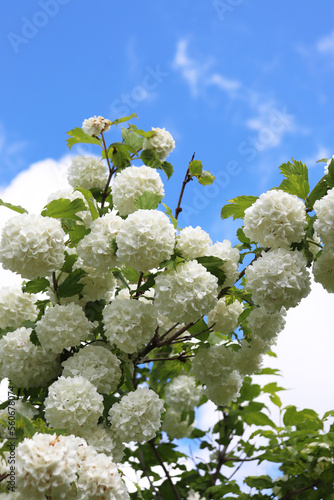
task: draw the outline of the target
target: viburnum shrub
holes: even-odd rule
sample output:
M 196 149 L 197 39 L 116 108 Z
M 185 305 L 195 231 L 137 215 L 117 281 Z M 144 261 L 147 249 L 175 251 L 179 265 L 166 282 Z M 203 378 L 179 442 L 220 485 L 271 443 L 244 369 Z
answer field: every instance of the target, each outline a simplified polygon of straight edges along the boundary
M 171 178 L 173 167 L 167 159 L 176 145 L 172 135 L 162 127 L 144 131 L 131 124 L 121 128 L 121 141 L 107 144 L 107 131 L 134 118 L 135 114 L 112 122 L 100 116 L 86 119 L 81 127 L 69 131 L 68 147 L 82 143 L 100 147 L 101 157 L 74 156 L 67 172 L 71 188 L 51 194 L 41 214 L 28 214 L 24 208 L 0 201 L 2 205 L 17 212 L 3 227 L 0 243 L 0 261 L 3 267 L 23 277 L 22 289 L 7 287 L 0 290 L 0 378 L 9 380 L 9 399 L 0 406 L 1 461 L 0 466 L 0 499 L 48 500 L 69 499 L 87 500 L 156 499 L 162 500 L 245 499 L 317 499 L 334 498 L 333 427 L 324 432 L 324 423 L 334 412 L 328 411 L 322 419 L 312 410 L 298 410 L 293 406 L 282 408 L 276 381 L 261 386 L 253 382 L 251 374 L 277 374 L 275 369 L 262 368 L 263 355 L 269 354 L 285 324 L 286 310 L 299 304 L 310 292 L 311 272 L 329 293 L 334 291 L 334 160 L 326 160 L 325 175 L 311 191 L 306 165 L 296 160 L 280 166 L 284 178 L 279 186 L 259 196 L 238 196 L 222 208 L 221 217 L 245 220 L 237 232 L 239 243 L 234 246 L 227 240 L 214 242 L 200 226 L 180 228 L 178 219 L 186 186 L 194 178 L 205 188 L 215 179 L 193 155 L 188 165 L 175 211 L 162 202 L 166 190 L 161 177 Z M 236 471 L 247 461 L 276 463 L 276 473 L 232 479 Z M 216 408 L 212 429 L 196 428 L 195 409 L 210 401 Z M 279 426 L 269 417 L 266 405 L 258 398 L 266 394 L 282 416 Z M 193 442 L 192 452 L 179 451 L 177 440 L 186 437 Z

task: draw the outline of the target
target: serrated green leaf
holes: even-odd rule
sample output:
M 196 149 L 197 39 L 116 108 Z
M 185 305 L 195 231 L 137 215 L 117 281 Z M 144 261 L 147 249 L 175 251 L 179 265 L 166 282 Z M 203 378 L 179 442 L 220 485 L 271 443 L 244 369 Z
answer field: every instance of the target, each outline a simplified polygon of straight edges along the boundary
M 96 207 L 94 198 L 92 192 L 87 189 L 82 188 L 78 187 L 75 191 L 78 191 L 82 193 L 86 200 L 88 204 L 90 212 L 91 212 L 92 220 L 94 220 L 98 218 L 99 217 L 99 213 Z
M 133 124 L 129 124 L 128 129 L 135 132 L 141 136 L 148 139 L 156 135 L 156 131 L 155 130 L 147 131 L 147 132 L 141 129 L 139 129 Z
M 124 141 L 125 144 L 130 148 L 131 148 L 132 152 L 137 152 L 142 149 L 142 148 L 144 141 L 144 137 L 143 137 L 134 131 L 130 129 L 122 128 L 122 137 Z
M 76 215 L 77 212 L 86 211 L 87 209 L 83 200 L 78 198 L 72 201 L 65 199 L 61 198 L 56 200 L 51 201 L 44 209 L 40 214 L 45 217 L 73 219 L 74 220 L 81 221 L 81 218 Z
M 129 151 L 127 146 L 120 142 L 116 142 L 111 144 L 108 148 L 108 157 L 112 162 L 114 166 L 121 170 L 122 169 L 129 167 L 131 163 L 131 159 Z
M 189 173 L 193 176 L 200 176 L 202 173 L 203 167 L 201 161 L 197 160 L 194 160 L 189 163 Z
M 309 210 L 313 210 L 314 203 L 321 198 L 326 195 L 329 188 L 327 183 L 326 176 L 324 176 L 316 185 L 311 192 L 307 198 L 307 203 L 306 205 Z
M 286 389 L 278 386 L 277 387 L 277 382 L 273 382 L 265 385 L 262 390 L 265 392 L 272 394 L 272 395 L 279 391 L 283 391 Z
M 60 297 L 70 297 L 80 293 L 83 289 L 85 285 L 83 283 L 79 283 L 82 278 L 87 274 L 84 270 L 80 269 L 76 269 L 70 273 L 63 282 L 59 284 L 57 292 Z
M 74 263 L 77 261 L 78 257 L 76 254 L 69 254 L 69 253 L 65 251 L 65 260 L 63 265 L 60 270 L 61 271 L 66 273 L 70 273 L 72 270 Z
M 30 338 L 30 340 L 33 344 L 37 346 L 41 346 L 41 344 L 38 338 L 37 334 L 35 330 L 32 330 L 32 331 L 29 338 Z
M 131 115 L 117 119 L 111 122 L 111 125 L 117 125 L 121 123 L 123 123 L 132 119 L 133 118 L 138 118 L 137 114 L 136 113 L 132 113 Z
M 69 148 L 70 149 L 71 149 L 73 145 L 80 143 L 87 143 L 91 144 L 102 145 L 102 140 L 85 133 L 82 129 L 82 128 L 77 127 L 67 132 L 67 135 L 71 136 L 67 139 L 67 144 Z
M 202 256 L 204 257 L 200 257 L 196 258 L 197 262 L 204 266 L 207 270 L 209 272 L 218 278 L 218 285 L 221 286 L 224 282 L 226 278 L 226 274 L 224 272 L 221 268 L 225 261 L 217 257 L 211 256 Z
M 173 215 L 172 209 L 165 204 L 163 203 L 161 204 L 164 206 L 166 215 L 168 215 L 172 222 L 175 229 L 177 229 L 178 225 L 178 222 Z
M 282 403 L 278 395 L 276 394 L 271 394 L 269 397 L 273 404 L 274 404 L 280 408 L 281 408 L 282 404 Z
M 117 268 L 112 268 L 111 270 L 115 278 L 119 280 L 122 284 L 124 289 L 125 288 L 130 288 L 127 281 L 126 280 L 123 275 L 121 271 Z
M 141 152 L 140 157 L 144 164 L 151 167 L 151 168 L 162 169 L 162 163 L 158 156 L 157 152 L 153 149 L 146 149 Z
M 121 269 L 124 276 L 129 282 L 134 283 L 138 283 L 140 274 L 134 269 L 130 267 L 126 267 Z
M 166 161 L 163 161 L 161 165 L 161 169 L 163 170 L 167 177 L 167 179 L 171 179 L 170 178 L 173 174 L 174 171 L 173 166 L 172 164 Z
M 229 217 L 233 217 L 233 220 L 238 219 L 244 219 L 244 214 L 246 209 L 253 205 L 258 198 L 257 196 L 249 196 L 243 195 L 235 198 L 231 200 L 229 200 L 229 204 L 222 207 L 221 212 L 221 219 L 225 219 Z
M 202 175 L 197 176 L 197 178 L 198 182 L 202 185 L 210 185 L 214 182 L 215 178 L 210 172 L 206 171 L 203 170 L 201 174 Z
M 246 236 L 244 232 L 243 228 L 238 228 L 237 233 L 236 233 L 239 240 L 239 241 L 245 245 L 247 245 L 251 250 L 251 240 L 247 237 Z
M 299 161 L 292 159 L 293 163 L 289 162 L 283 164 L 279 167 L 281 172 L 285 177 L 285 178 L 278 188 L 290 194 L 295 195 L 305 200 L 310 190 L 308 176 L 308 170 L 305 164 Z
M 109 244 L 109 248 L 110 248 L 113 254 L 117 254 L 116 253 L 118 249 L 117 243 L 116 241 L 116 237 L 112 239 Z
M 46 291 L 50 286 L 50 284 L 49 280 L 44 277 L 40 277 L 27 282 L 22 285 L 22 291 L 25 293 L 32 293 L 32 294 Z
M 0 206 L 3 206 L 8 208 L 14 211 L 22 214 L 23 213 L 28 213 L 28 211 L 22 207 L 18 205 L 13 205 L 10 203 L 6 203 L 2 200 L 0 198 Z
M 163 195 L 159 195 L 150 191 L 145 191 L 144 193 L 140 195 L 135 198 L 134 205 L 136 209 L 141 209 L 154 210 L 158 207 L 160 203 L 163 198 Z
M 249 412 L 245 412 L 243 415 L 243 418 L 245 422 L 249 425 L 258 425 L 256 426 L 268 425 L 274 428 L 276 427 L 275 423 L 265 414 L 258 411 L 254 411 Z

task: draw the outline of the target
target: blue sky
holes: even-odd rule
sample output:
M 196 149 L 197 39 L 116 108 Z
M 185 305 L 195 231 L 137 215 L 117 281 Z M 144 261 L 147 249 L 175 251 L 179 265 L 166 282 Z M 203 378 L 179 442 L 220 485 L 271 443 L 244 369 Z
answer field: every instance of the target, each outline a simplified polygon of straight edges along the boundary
M 314 166 L 317 158 L 333 154 L 333 97 L 334 50 L 333 3 L 327 0 L 320 3 L 284 0 L 273 2 L 242 0 L 157 2 L 65 0 L 18 0 L 2 3 L 0 17 L 1 59 L 6 77 L 1 79 L 0 134 L 0 186 L 4 187 L 21 171 L 33 163 L 48 158 L 60 159 L 66 153 L 65 132 L 95 114 L 113 118 L 136 111 L 139 117 L 138 126 L 149 129 L 153 126 L 166 127 L 178 142 L 171 159 L 177 173 L 169 183 L 167 203 L 174 205 L 185 168 L 193 152 L 206 168 L 219 177 L 216 188 L 202 188 L 206 201 L 199 199 L 195 183 L 189 186 L 184 200 L 185 208 L 181 225 L 201 223 L 205 226 L 208 218 L 202 214 L 209 209 L 212 235 L 218 239 L 220 230 L 219 211 L 227 199 L 242 194 L 259 194 L 279 183 L 278 166 L 292 157 L 308 162 L 314 181 L 322 175 L 322 165 Z M 226 224 L 227 237 L 232 237 L 234 226 Z M 119 140 L 118 132 L 109 135 L 110 141 Z

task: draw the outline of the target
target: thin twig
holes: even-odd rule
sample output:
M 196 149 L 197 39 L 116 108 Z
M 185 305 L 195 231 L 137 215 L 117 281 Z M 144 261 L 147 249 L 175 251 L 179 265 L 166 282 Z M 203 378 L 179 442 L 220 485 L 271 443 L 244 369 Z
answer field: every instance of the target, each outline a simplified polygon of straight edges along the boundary
M 103 142 L 103 147 L 108 165 L 109 173 L 106 185 L 102 194 L 101 208 L 103 208 L 105 203 L 106 197 L 107 199 L 109 187 L 112 175 L 116 172 L 117 169 L 111 167 L 109 158 L 108 153 L 108 151 L 103 133 L 101 133 L 102 138 Z
M 145 359 L 140 363 L 147 363 L 155 361 L 163 361 L 178 360 L 182 361 L 186 359 L 186 358 L 190 358 L 194 357 L 194 355 L 190 355 L 180 354 L 180 355 L 172 357 L 168 357 L 154 358 L 150 359 L 150 358 Z
M 141 449 L 139 449 L 139 458 L 144 472 L 149 482 L 151 488 L 154 493 L 159 500 L 163 500 L 163 499 L 158 491 L 155 486 L 149 475 L 149 473 L 145 463 L 143 453 Z
M 172 480 L 170 475 L 161 458 L 155 445 L 154 440 L 147 441 L 151 447 L 153 452 L 162 468 L 163 468 L 164 472 L 169 483 L 177 500 L 181 500 L 181 498 Z
M 57 302 L 59 304 L 60 304 L 60 300 L 58 292 L 58 284 L 55 271 L 54 273 L 53 271 L 52 275 L 53 285 L 54 292 L 56 296 Z
M 186 184 L 192 180 L 192 177 L 189 171 L 189 167 L 188 166 L 184 180 L 182 184 L 181 190 L 177 206 L 175 210 L 175 219 L 178 219 L 179 214 L 182 210 L 181 204 L 182 202 L 183 195 L 185 190 Z M 190 163 L 194 160 L 195 154 L 195 152 L 192 156 Z
M 298 494 L 313 488 L 319 484 L 320 484 L 321 480 L 319 479 L 318 479 L 311 484 L 305 487 L 299 489 L 291 493 L 288 493 L 281 497 L 281 500 L 287 500 L 294 496 L 298 495 Z
M 139 279 L 138 278 L 137 288 L 135 293 L 133 297 L 134 299 L 138 298 L 140 293 L 139 292 L 139 288 L 140 288 L 144 273 L 142 272 L 140 272 Z

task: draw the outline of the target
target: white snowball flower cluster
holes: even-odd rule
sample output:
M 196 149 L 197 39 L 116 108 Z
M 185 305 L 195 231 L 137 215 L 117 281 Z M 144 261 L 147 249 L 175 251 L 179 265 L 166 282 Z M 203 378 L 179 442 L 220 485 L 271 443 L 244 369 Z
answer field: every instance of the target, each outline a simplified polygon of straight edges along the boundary
M 86 317 L 82 308 L 73 302 L 63 305 L 56 305 L 47 309 L 43 317 L 37 323 L 35 329 L 39 340 L 42 346 L 47 347 L 56 353 L 60 353 L 65 349 L 69 349 L 74 346 L 78 345 L 90 335 L 92 328 L 92 324 Z
M 243 304 L 237 300 L 232 303 L 228 303 L 225 296 L 224 298 L 219 299 L 215 307 L 209 312 L 208 317 L 208 326 L 214 324 L 213 331 L 221 331 L 226 333 L 234 331 L 238 325 L 238 319 L 240 315 L 244 309 Z
M 247 319 L 248 326 L 252 331 L 253 336 L 258 337 L 264 341 L 269 343 L 275 340 L 276 335 L 282 331 L 283 331 L 286 322 L 285 318 L 286 314 L 286 311 L 284 307 L 277 312 L 270 313 L 264 307 L 260 307 L 251 311 Z
M 134 391 L 123 397 L 120 402 L 113 405 L 109 411 L 109 418 L 112 428 L 117 430 L 120 440 L 126 443 L 133 441 L 137 441 L 143 443 L 148 441 L 154 438 L 161 425 L 161 414 L 165 411 L 164 407 L 164 403 L 154 391 L 145 387 L 139 387 Z
M 310 278 L 309 273 L 306 267 L 306 261 L 302 253 L 297 251 L 291 251 L 281 248 L 277 248 L 262 253 L 260 258 L 254 262 L 246 271 L 246 276 L 248 280 L 245 288 L 252 291 L 252 298 L 255 304 L 262 306 L 269 312 L 278 312 L 283 306 L 287 309 L 295 306 L 310 293 Z
M 216 405 L 223 405 L 235 400 L 238 398 L 240 389 L 242 384 L 242 379 L 240 375 L 235 369 L 235 363 L 238 353 L 228 348 L 223 344 L 211 346 L 209 349 L 205 348 L 200 348 L 194 357 L 192 371 L 196 377 L 202 384 L 206 385 L 205 393 Z
M 326 176 L 329 172 L 329 166 L 331 162 L 334 158 L 334 156 L 333 154 L 332 158 L 329 159 L 326 164 L 324 169 L 324 173 Z
M 89 301 L 93 301 L 104 299 L 108 301 L 111 299 L 114 293 L 117 283 L 116 279 L 111 271 L 107 271 L 103 273 L 98 271 L 94 268 L 90 268 L 88 274 L 84 276 L 79 282 L 85 285 L 82 291 L 80 292 L 83 297 L 80 302 L 84 304 Z M 83 270 L 87 270 L 86 266 Z
M 188 500 L 205 500 L 205 498 L 200 496 L 200 494 L 192 489 L 191 488 L 188 494 L 187 499 Z
M 212 243 L 212 241 L 208 233 L 207 233 L 202 229 L 198 226 L 194 228 L 194 227 L 189 226 L 181 230 L 179 237 L 177 239 L 176 247 L 181 253 L 184 258 L 191 260 L 195 259 L 197 257 L 208 255 L 209 247 Z
M 2 235 L 0 243 L 0 261 L 4 268 L 19 274 L 24 278 L 32 279 L 47 276 L 61 267 L 64 261 L 64 255 L 65 247 L 64 243 L 65 235 L 59 220 L 39 215 L 30 215 L 26 213 L 10 218 L 5 224 L 2 231 Z
M 289 248 L 292 242 L 300 242 L 303 238 L 305 234 L 306 220 L 306 212 L 304 203 L 295 195 L 290 194 L 280 190 L 272 190 L 263 193 L 253 205 L 245 210 L 244 223 L 244 234 L 253 241 L 258 242 L 261 246 L 274 248 L 278 247 Z
M 104 453 L 109 456 L 111 455 L 114 462 L 117 463 L 121 462 L 124 455 L 124 446 L 119 439 L 117 432 L 112 432 L 110 428 L 105 424 L 99 424 L 92 428 L 83 428 L 79 430 L 79 435 L 91 446 L 99 453 Z
M 103 272 L 107 271 L 109 267 L 114 267 L 118 265 L 118 260 L 110 245 L 113 240 L 121 229 L 123 222 L 121 218 L 113 213 L 109 213 L 94 220 L 90 226 L 91 232 L 84 237 L 79 243 L 77 247 L 77 251 L 78 255 L 83 261 L 86 266 L 95 268 Z
M 235 248 L 232 248 L 231 242 L 228 240 L 223 240 L 223 242 L 218 242 L 213 245 L 209 247 L 207 255 L 217 257 L 225 261 L 221 268 L 225 274 L 226 277 L 223 286 L 232 286 L 236 281 L 239 275 L 238 267 L 240 255 L 239 250 Z
M 165 214 L 157 210 L 147 210 L 141 209 L 129 215 L 123 224 L 116 237 L 117 249 L 117 256 L 121 262 L 139 271 L 145 272 L 157 266 L 163 261 L 169 259 L 173 253 L 175 241 L 175 230 L 173 225 Z
M 94 188 L 103 190 L 107 184 L 108 176 L 108 171 L 106 165 L 99 160 L 98 158 L 90 156 L 87 157 L 83 156 L 77 156 L 72 159 L 72 161 L 68 169 L 67 178 L 70 185 L 74 188 L 80 187 L 88 190 Z
M 50 385 L 47 398 L 45 400 L 45 416 L 46 420 L 52 427 L 65 429 L 76 434 L 80 434 L 80 428 L 84 427 L 91 428 L 97 425 L 98 419 L 102 416 L 103 408 L 103 396 L 98 393 L 96 387 L 85 378 L 81 376 L 69 377 L 61 377 L 51 385 Z
M 156 295 L 155 304 L 160 313 L 166 316 L 172 321 L 182 323 L 195 322 L 210 311 L 215 305 L 217 301 L 218 289 L 218 279 L 206 270 L 207 269 L 196 261 L 189 261 L 181 264 L 174 270 L 163 273 L 157 276 L 156 281 Z
M 109 342 L 117 345 L 123 352 L 130 353 L 136 352 L 152 339 L 158 324 L 157 321 L 157 309 L 150 303 L 146 303 L 135 300 L 114 300 L 103 309 L 103 320 L 105 327 L 105 333 Z
M 194 406 L 197 406 L 201 398 L 203 390 L 201 386 L 196 386 L 196 382 L 194 378 L 190 376 L 186 375 L 179 375 L 166 385 L 165 390 L 165 397 L 166 403 L 174 409 L 180 412 L 193 410 Z
M 111 121 L 102 117 L 103 116 L 95 116 L 88 119 L 85 119 L 82 124 L 82 130 L 87 134 L 93 136 L 97 136 L 108 131 L 110 131 L 109 130 L 111 126 Z
M 321 239 L 325 244 L 329 244 L 334 246 L 334 188 L 331 188 L 324 197 L 314 203 L 314 208 L 317 217 L 314 226 L 315 231 L 317 232 Z
M 35 345 L 31 342 L 30 337 L 32 330 L 23 327 L 8 333 L 0 339 L 0 378 L 9 378 L 16 386 L 26 388 L 43 386 L 53 378 L 59 374 L 60 368 L 59 360 L 51 350 Z
M 112 185 L 112 189 L 113 203 L 119 214 L 123 216 L 128 215 L 136 211 L 134 203 L 137 197 L 148 191 L 158 195 L 164 196 L 164 186 L 160 176 L 156 169 L 144 165 L 139 167 L 132 166 L 125 169 L 117 174 Z
M 167 433 L 170 439 L 181 439 L 190 435 L 192 431 L 195 427 L 194 423 L 189 424 L 189 417 L 183 420 L 182 419 L 182 415 L 181 411 L 177 411 L 172 408 L 168 408 L 166 412 L 165 417 L 162 424 L 162 430 Z
M 313 265 L 313 272 L 315 281 L 320 283 L 329 293 L 334 293 L 334 246 L 330 245 L 329 246 L 325 245 L 321 253 Z
M 11 286 L 9 287 L 4 287 L 0 289 L 0 328 L 4 329 L 7 327 L 19 328 L 24 321 L 28 320 L 32 321 L 36 319 L 38 312 L 38 310 L 35 304 L 36 298 L 35 294 L 22 293 L 20 286 Z
M 143 146 L 143 150 L 148 149 L 154 149 L 157 153 L 160 160 L 165 160 L 175 147 L 175 142 L 173 138 L 170 133 L 163 128 L 156 128 L 152 127 L 152 131 L 155 131 L 155 134 L 150 138 L 144 140 Z
M 243 339 L 241 342 L 241 347 L 236 354 L 235 359 L 235 367 L 238 372 L 242 377 L 246 375 L 251 375 L 255 372 L 260 370 L 262 363 L 263 355 L 270 350 L 270 346 L 268 343 L 264 342 L 258 337 L 254 337 L 250 343 Z
M 100 345 L 91 344 L 84 347 L 72 356 L 62 363 L 64 369 L 62 375 L 65 377 L 73 377 L 81 375 L 92 383 L 97 388 L 98 392 L 108 394 L 112 391 L 116 390 L 121 379 L 122 373 L 120 366 L 121 363 L 117 356 L 110 352 L 107 348 Z

